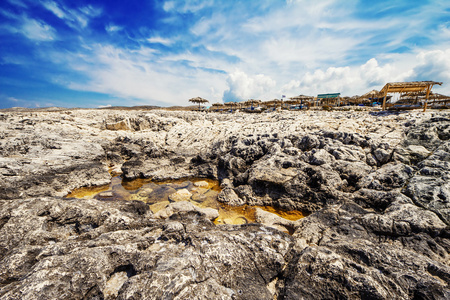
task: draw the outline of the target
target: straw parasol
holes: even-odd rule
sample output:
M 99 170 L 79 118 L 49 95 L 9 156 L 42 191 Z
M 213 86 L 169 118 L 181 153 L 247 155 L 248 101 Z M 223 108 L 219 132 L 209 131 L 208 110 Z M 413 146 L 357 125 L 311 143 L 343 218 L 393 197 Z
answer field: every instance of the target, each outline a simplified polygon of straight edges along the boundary
M 282 103 L 282 100 L 276 99 L 272 99 L 274 100 L 271 100 L 263 102 L 263 104 L 270 107 L 270 106 L 274 106 L 276 107 L 277 105 Z
M 259 104 L 263 101 L 254 99 L 250 99 L 248 100 L 244 102 L 243 101 L 243 105 L 247 106 L 251 106 L 252 108 L 255 104 Z
M 374 89 L 374 90 L 371 91 L 366 93 L 360 97 L 370 98 L 374 98 L 379 97 L 377 96 L 381 93 L 380 92 Z
M 216 109 L 216 110 L 225 108 L 225 105 L 222 103 L 216 103 L 212 104 L 212 105 L 210 109 Z
M 200 109 L 200 105 L 204 103 L 209 103 L 209 101 L 200 97 L 197 97 L 189 99 L 189 102 L 196 103 L 200 104 L 199 105 L 199 109 Z
M 290 97 L 290 100 L 284 101 L 284 103 L 291 104 L 303 104 L 304 100 L 306 102 L 313 100 L 314 98 L 313 96 L 299 95 L 300 96 Z
M 232 101 L 224 103 L 225 106 L 229 106 L 231 109 L 232 110 L 233 110 L 233 106 L 236 105 L 237 107 L 238 102 L 236 101 Z

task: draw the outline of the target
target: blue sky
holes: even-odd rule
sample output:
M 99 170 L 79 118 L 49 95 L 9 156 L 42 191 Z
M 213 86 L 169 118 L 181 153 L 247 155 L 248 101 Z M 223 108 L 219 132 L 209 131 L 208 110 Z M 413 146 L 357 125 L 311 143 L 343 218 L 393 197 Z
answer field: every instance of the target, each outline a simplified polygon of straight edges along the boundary
M 386 82 L 421 80 L 443 81 L 444 85 L 433 88 L 436 92 L 450 94 L 450 1 L 437 1 L 391 0 L 387 1 L 349 0 L 344 1 L 328 0 L 247 1 L 217 0 L 164 1 L 160 0 L 135 1 L 3 0 L 0 4 L 0 108 L 61 106 L 66 107 L 96 107 L 110 105 L 157 105 L 162 106 L 189 105 L 188 98 L 199 96 L 208 99 L 211 103 L 252 98 L 265 100 L 302 94 L 315 95 L 319 93 L 340 92 L 344 95 L 362 94 L 372 89 L 381 89 Z

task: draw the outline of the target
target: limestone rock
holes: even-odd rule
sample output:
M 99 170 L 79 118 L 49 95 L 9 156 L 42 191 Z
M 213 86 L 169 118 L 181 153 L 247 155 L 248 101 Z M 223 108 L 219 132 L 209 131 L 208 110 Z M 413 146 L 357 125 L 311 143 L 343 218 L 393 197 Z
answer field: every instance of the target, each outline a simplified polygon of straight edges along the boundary
M 268 212 L 261 209 L 262 208 L 257 208 L 255 209 L 256 213 L 256 218 L 257 222 L 267 226 L 270 227 L 274 228 L 287 233 L 293 232 L 295 222 L 285 219 L 273 213 Z
M 244 204 L 244 201 L 240 198 L 238 196 L 232 188 L 225 188 L 219 193 L 218 198 L 219 201 L 227 204 L 233 206 L 239 206 Z
M 141 297 L 153 299 L 183 295 L 187 297 L 207 297 L 249 299 L 271 299 L 272 295 L 265 284 L 278 275 L 286 262 L 285 258 L 290 250 L 292 237 L 260 225 L 249 225 L 241 227 L 216 226 L 196 212 L 181 212 L 164 221 L 155 220 L 149 211 L 140 211 L 136 205 L 132 211 L 126 202 L 104 202 L 92 200 L 69 201 L 54 198 L 5 201 L 0 209 L 1 259 L 0 277 L 1 283 L 0 291 L 2 299 L 34 299 L 63 298 L 74 299 L 91 298 L 120 299 Z
M 207 187 L 209 186 L 208 182 L 204 181 L 198 181 L 194 183 L 194 186 L 199 187 Z
M 357 111 L 286 111 L 261 114 L 221 114 L 183 111 L 93 110 L 78 109 L 54 111 L 2 111 L 0 119 L 0 299 L 160 299 L 164 298 L 281 299 L 361 299 L 449 299 L 449 243 L 450 119 L 446 111 L 396 113 Z M 222 183 L 221 201 L 233 205 L 274 205 L 286 209 L 301 209 L 311 214 L 289 225 L 273 215 L 267 215 L 259 221 L 286 228 L 293 236 L 260 224 L 227 225 L 215 226 L 210 222 L 216 214 L 215 210 L 202 211 L 183 201 L 169 203 L 169 196 L 182 189 L 188 190 L 195 201 L 206 201 L 200 187 L 157 185 L 130 194 L 125 188 L 128 180 L 137 178 L 178 179 L 187 177 L 214 178 Z M 59 198 L 75 188 L 109 184 L 111 167 L 117 173 L 121 167 L 124 190 L 113 197 L 80 200 Z M 147 203 L 126 199 L 140 199 Z
M 211 208 L 200 208 L 187 201 L 178 201 L 180 202 L 170 203 L 164 208 L 159 211 L 155 214 L 155 217 L 165 219 L 171 216 L 176 213 L 183 212 L 198 212 L 204 214 L 207 219 L 212 221 L 216 219 L 219 215 L 218 210 Z
M 314 165 L 318 165 L 329 164 L 333 162 L 335 158 L 324 149 L 320 149 L 316 151 L 314 150 L 313 150 L 309 160 L 310 163 Z
M 169 196 L 169 201 L 176 202 L 183 201 L 187 201 L 191 199 L 192 193 L 190 192 L 186 189 L 181 189 L 177 191 Z

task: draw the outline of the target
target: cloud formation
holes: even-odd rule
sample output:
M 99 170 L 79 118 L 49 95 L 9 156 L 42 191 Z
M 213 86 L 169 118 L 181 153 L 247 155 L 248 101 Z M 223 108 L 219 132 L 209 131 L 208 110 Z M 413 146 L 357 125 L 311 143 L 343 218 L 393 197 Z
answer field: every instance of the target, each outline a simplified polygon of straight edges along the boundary
M 370 2 L 359 0 L 346 1 L 328 0 L 314 2 L 303 0 L 271 1 L 222 1 L 218 0 L 160 1 L 134 1 L 111 3 L 104 0 L 97 1 L 95 5 L 61 0 L 45 0 L 37 3 L 30 0 L 8 0 L 0 3 L 0 34 L 2 41 L 0 56 L 4 72 L 0 76 L 1 99 L 31 99 L 37 93 L 43 93 L 40 98 L 57 102 L 56 95 L 64 99 L 98 99 L 95 106 L 112 103 L 111 98 L 129 104 L 187 105 L 187 99 L 200 96 L 214 102 L 242 100 L 257 98 L 264 100 L 302 94 L 313 95 L 330 92 L 340 92 L 344 95 L 362 94 L 372 89 L 380 89 L 387 82 L 410 80 L 430 80 L 443 81 L 444 85 L 436 89 L 450 95 L 450 23 L 446 14 L 450 9 L 449 1 L 418 2 L 413 5 L 408 0 Z M 23 85 L 40 87 L 26 93 L 17 85 L 21 80 Z M 75 101 L 68 105 L 78 106 Z
M 250 76 L 243 72 L 238 70 L 228 75 L 227 82 L 229 89 L 225 90 L 223 98 L 224 102 L 229 102 L 244 101 L 254 97 L 256 99 L 261 98 L 266 98 L 268 93 L 276 86 L 276 82 L 268 76 L 262 74 L 258 74 L 254 76 Z
M 22 23 L 22 25 L 19 31 L 28 38 L 32 40 L 41 41 L 51 41 L 55 39 L 55 30 L 50 26 L 44 22 L 24 17 Z

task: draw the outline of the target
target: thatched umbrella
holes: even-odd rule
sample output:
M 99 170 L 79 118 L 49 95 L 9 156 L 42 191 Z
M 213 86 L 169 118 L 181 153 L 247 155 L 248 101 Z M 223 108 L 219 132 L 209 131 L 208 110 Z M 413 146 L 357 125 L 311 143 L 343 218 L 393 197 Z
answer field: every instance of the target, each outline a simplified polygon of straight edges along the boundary
M 225 106 L 227 106 L 231 107 L 231 110 L 233 110 L 233 106 L 236 105 L 236 107 L 238 102 L 231 101 L 229 102 L 224 103 Z
M 304 100 L 306 102 L 308 102 L 314 99 L 314 97 L 313 96 L 299 95 L 300 96 L 291 97 L 290 100 L 285 101 L 285 103 L 290 104 L 303 104 Z
M 210 109 L 214 109 L 219 110 L 217 109 L 222 109 L 226 106 L 222 103 L 216 103 L 212 104 L 212 105 Z
M 243 102 L 243 105 L 248 106 L 250 106 L 252 109 L 255 104 L 259 104 L 263 101 L 254 99 L 250 99 L 247 101 Z
M 292 105 L 299 104 L 301 104 L 301 100 L 297 100 L 292 98 L 289 99 L 291 100 L 288 100 L 284 101 L 284 103 Z
M 362 97 L 371 98 L 378 97 L 380 94 L 380 92 L 376 90 L 371 90 L 373 91 L 368 92 L 361 96 Z
M 200 105 L 204 103 L 209 103 L 209 101 L 200 97 L 197 97 L 189 99 L 189 102 L 198 103 L 199 105 L 199 111 L 200 109 Z
M 263 102 L 263 104 L 269 107 L 271 106 L 275 106 L 276 107 L 277 105 L 282 103 L 282 100 L 276 99 L 272 99 L 274 100 L 271 100 Z

